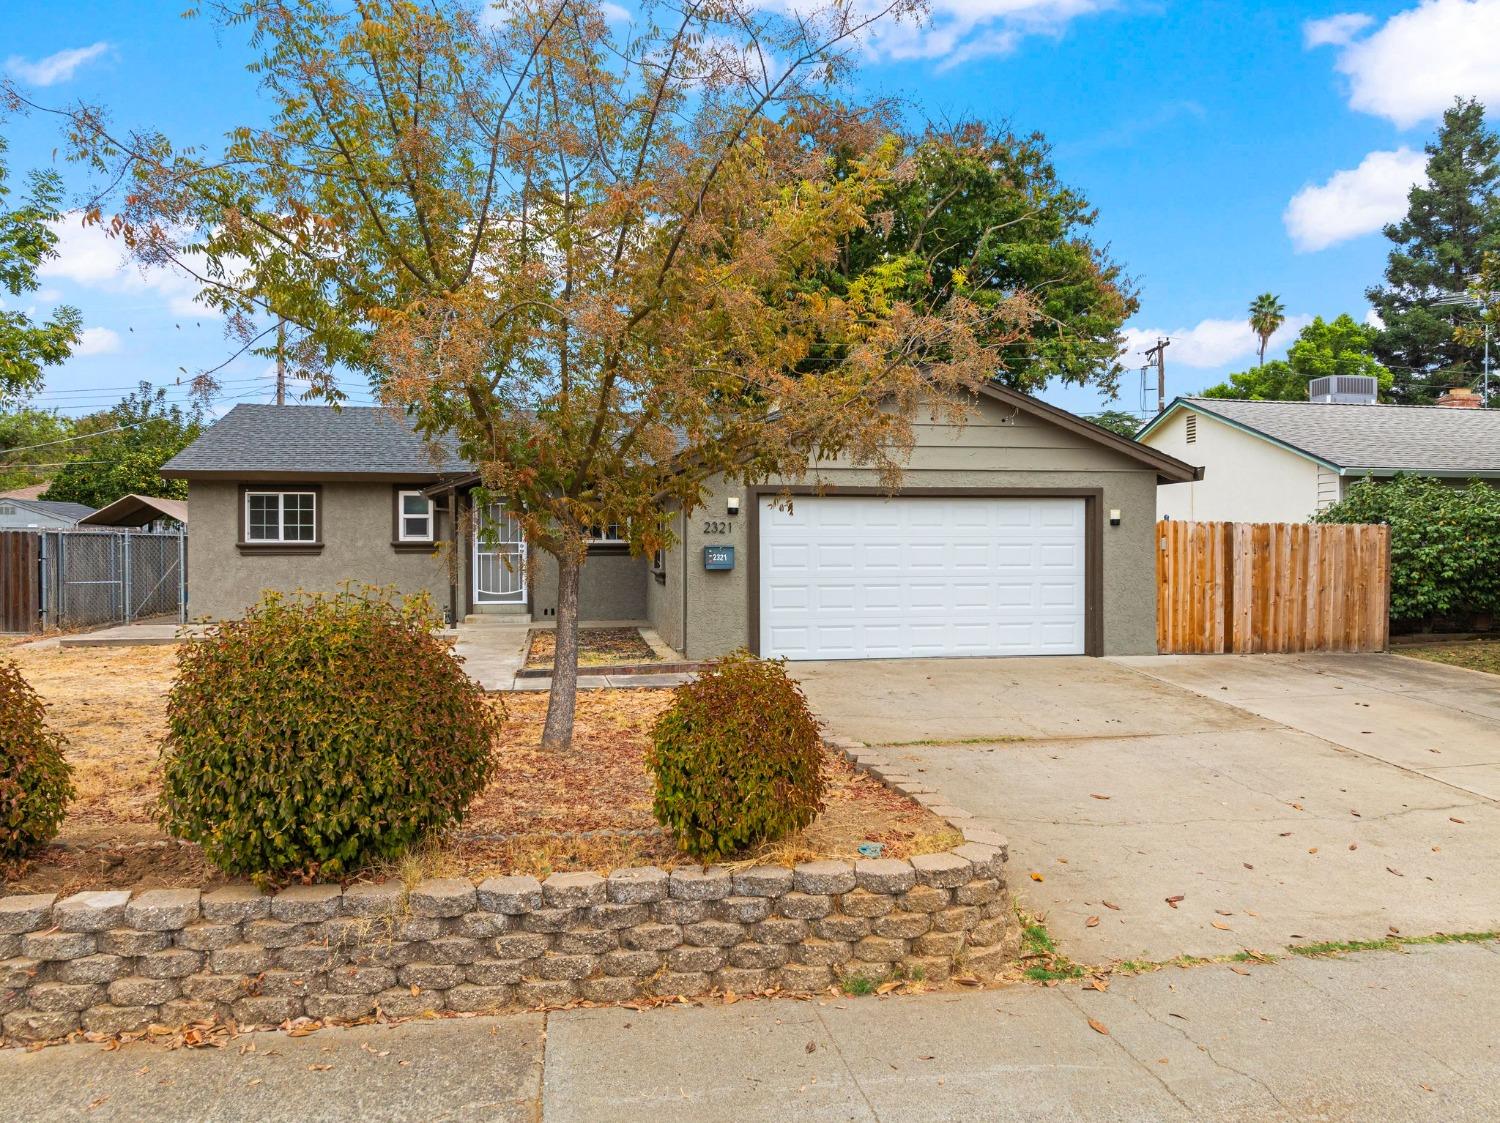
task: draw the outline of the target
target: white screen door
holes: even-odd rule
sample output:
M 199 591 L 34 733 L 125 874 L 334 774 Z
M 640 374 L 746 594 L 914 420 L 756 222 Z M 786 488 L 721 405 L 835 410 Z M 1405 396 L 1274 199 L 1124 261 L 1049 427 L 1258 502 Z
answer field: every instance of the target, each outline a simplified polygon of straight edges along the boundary
M 526 545 L 519 520 L 499 503 L 491 503 L 479 509 L 479 519 L 474 541 L 473 590 L 475 604 L 526 603 Z

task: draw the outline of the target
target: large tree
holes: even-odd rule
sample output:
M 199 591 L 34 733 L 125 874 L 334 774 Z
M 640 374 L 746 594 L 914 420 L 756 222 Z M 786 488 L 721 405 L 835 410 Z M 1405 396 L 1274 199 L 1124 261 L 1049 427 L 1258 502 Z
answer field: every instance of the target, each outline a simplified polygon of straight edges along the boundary
M 824 281 L 850 239 L 879 218 L 878 205 L 911 167 L 880 114 L 845 107 L 832 96 L 870 21 L 916 14 L 920 0 L 884 0 L 869 8 L 828 1 L 788 11 L 743 0 L 641 5 L 627 30 L 610 23 L 600 0 L 501 0 L 486 15 L 455 3 L 245 0 L 211 7 L 230 24 L 247 27 L 264 52 L 255 68 L 277 112 L 270 126 L 236 129 L 222 155 L 177 150 L 160 134 L 116 134 L 98 110 L 70 112 L 70 132 L 101 173 L 124 176 L 123 198 L 96 201 L 100 218 L 119 203 L 116 225 L 139 259 L 194 268 L 209 302 L 236 316 L 282 319 L 333 364 L 367 373 L 386 402 L 409 411 L 425 434 L 452 432 L 481 469 L 482 493 L 518 515 L 533 549 L 555 558 L 559 576 L 556 669 L 542 742 L 552 748 L 570 744 L 576 689 L 578 587 L 592 528 L 618 525 L 640 552 L 667 545 L 676 511 L 694 509 L 718 475 L 745 482 L 800 475 L 818 458 L 845 457 L 874 466 L 891 486 L 898 482 L 919 408 L 957 420 L 1035 322 L 1035 299 L 1024 290 L 980 296 L 962 273 L 912 286 L 913 253 L 880 258 L 836 286 Z
M 1021 135 L 977 121 L 902 136 L 905 171 L 884 189 L 874 207 L 881 220 L 854 231 L 844 244 L 829 277 L 817 279 L 840 292 L 884 263 L 900 263 L 904 269 L 894 293 L 921 302 L 930 293 L 959 293 L 983 306 L 1002 304 L 1018 291 L 1029 292 L 1036 304 L 1037 322 L 1032 332 L 1000 348 L 1003 364 L 997 378 L 1021 390 L 1035 391 L 1054 380 L 1099 387 L 1112 395 L 1117 388 L 1123 323 L 1139 309 L 1136 289 L 1107 251 L 1089 238 L 1097 213 L 1079 191 L 1060 182 L 1042 134 Z
M 1459 99 L 1445 114 L 1436 139 L 1427 145 L 1427 182 L 1411 188 L 1407 216 L 1384 229 L 1392 244 L 1383 285 L 1372 287 L 1366 294 L 1384 325 L 1376 340 L 1376 354 L 1395 374 L 1394 398 L 1407 403 L 1431 402 L 1447 385 L 1473 385 L 1481 374 L 1482 348 L 1454 331 L 1467 315 L 1461 306 L 1441 301 L 1468 290 L 1486 252 L 1500 250 L 1500 138 L 1486 124 L 1484 107 L 1476 101 Z
M 67 447 L 75 450 L 52 479 L 43 499 L 78 502 L 98 509 L 130 493 L 173 498 L 187 498 L 186 481 L 165 479 L 159 474 L 161 466 L 198 436 L 202 429 L 201 409 L 195 405 L 185 411 L 179 404 L 167 402 L 166 391 L 144 382 L 112 409 L 80 418 L 74 425 L 74 439 Z
M 72 421 L 55 411 L 22 407 L 0 412 L 0 490 L 20 489 L 43 482 L 68 454 L 68 446 L 64 441 L 72 432 Z
M 10 206 L 5 138 L 0 137 L 0 288 L 13 299 L 38 290 L 37 268 L 56 256 L 57 235 L 51 225 L 60 218 L 62 184 L 57 172 L 32 172 L 28 177 L 28 189 L 17 205 Z M 64 361 L 80 339 L 81 317 L 77 310 L 65 305 L 55 308 L 48 318 L 39 321 L 19 309 L 0 308 L 0 404 L 9 398 L 22 397 L 41 385 L 44 368 Z
M 1227 381 L 1203 390 L 1202 395 L 1208 398 L 1307 401 L 1311 379 L 1334 375 L 1368 375 L 1376 377 L 1382 398 L 1388 396 L 1393 382 L 1392 374 L 1374 357 L 1375 329 L 1343 314 L 1330 321 L 1318 317 L 1303 328 L 1289 349 L 1286 360 L 1273 360 L 1246 371 L 1232 374 Z

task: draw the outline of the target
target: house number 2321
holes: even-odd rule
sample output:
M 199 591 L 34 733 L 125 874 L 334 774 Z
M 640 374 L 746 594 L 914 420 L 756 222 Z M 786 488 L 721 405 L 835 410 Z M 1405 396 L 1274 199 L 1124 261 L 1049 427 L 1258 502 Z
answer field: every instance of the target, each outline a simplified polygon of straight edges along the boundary
M 706 535 L 723 535 L 732 533 L 732 523 L 726 520 L 708 520 L 703 523 L 703 533 Z

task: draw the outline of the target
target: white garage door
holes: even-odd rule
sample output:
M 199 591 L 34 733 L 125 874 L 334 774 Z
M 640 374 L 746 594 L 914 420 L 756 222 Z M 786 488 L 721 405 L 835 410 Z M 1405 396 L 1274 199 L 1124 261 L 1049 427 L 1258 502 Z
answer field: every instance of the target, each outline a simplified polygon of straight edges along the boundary
M 970 498 L 796 497 L 792 511 L 778 510 L 772 497 L 761 499 L 759 537 L 761 654 L 797 660 L 996 655 L 1083 654 L 1085 641 L 1085 510 L 1083 499 Z

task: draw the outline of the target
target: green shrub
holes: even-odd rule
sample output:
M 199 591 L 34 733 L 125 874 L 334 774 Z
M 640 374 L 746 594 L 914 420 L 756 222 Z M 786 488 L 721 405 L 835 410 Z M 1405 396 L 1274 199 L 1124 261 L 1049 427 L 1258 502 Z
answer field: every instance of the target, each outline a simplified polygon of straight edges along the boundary
M 1387 481 L 1363 480 L 1351 488 L 1343 500 L 1318 515 L 1318 522 L 1383 523 L 1390 525 L 1392 582 L 1390 611 L 1393 621 L 1425 625 L 1438 618 L 1500 613 L 1500 491 L 1476 480 L 1461 488 L 1430 477 L 1398 476 Z
M 657 719 L 647 763 L 655 776 L 654 815 L 659 822 L 673 830 L 682 849 L 699 859 L 716 859 L 759 842 L 778 838 L 807 826 L 823 806 L 822 754 L 818 727 L 797 684 L 788 677 L 781 662 L 761 661 L 745 653 L 736 653 L 704 669 L 696 681 L 678 688 L 673 704 Z
M 170 834 L 199 843 L 210 860 L 230 873 L 262 876 L 298 874 L 336 880 L 376 860 L 394 858 L 430 833 L 463 820 L 468 803 L 487 783 L 498 718 L 448 647 L 434 632 L 430 605 L 424 596 L 397 607 L 385 590 L 346 591 L 330 596 L 269 594 L 242 619 L 220 623 L 200 642 L 183 645 L 168 702 L 161 813 Z
M 65 737 L 45 725 L 45 705 L 11 660 L 0 661 L 0 863 L 20 859 L 55 836 L 74 792 L 70 780 L 71 770 L 64 757 Z

